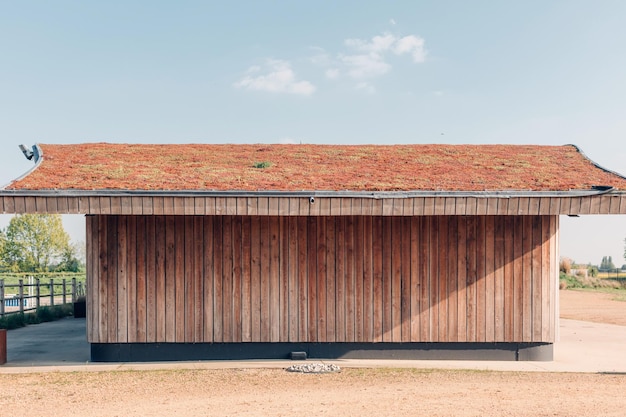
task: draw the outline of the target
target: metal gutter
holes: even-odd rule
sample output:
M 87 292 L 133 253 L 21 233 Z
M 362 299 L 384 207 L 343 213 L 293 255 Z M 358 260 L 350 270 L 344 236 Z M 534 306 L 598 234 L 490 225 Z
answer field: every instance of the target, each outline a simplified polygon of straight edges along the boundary
M 590 162 L 597 168 L 603 171 L 617 176 L 623 179 L 626 179 L 626 176 L 623 175 L 611 170 L 604 167 L 600 165 L 587 156 L 577 145 L 573 144 L 569 144 L 565 146 L 571 146 L 575 148 L 582 156 Z
M 397 199 L 427 197 L 478 198 L 500 198 L 541 197 L 545 198 L 558 197 L 583 197 L 594 196 L 612 193 L 621 194 L 626 192 L 618 192 L 612 187 L 599 186 L 589 190 L 551 191 L 479 191 L 475 192 L 461 191 L 393 191 L 386 192 L 356 191 L 230 191 L 208 190 L 76 190 L 0 190 L 0 196 L 71 197 L 108 196 L 112 197 L 153 196 L 182 197 L 260 197 L 283 198 L 351 198 L 374 199 Z

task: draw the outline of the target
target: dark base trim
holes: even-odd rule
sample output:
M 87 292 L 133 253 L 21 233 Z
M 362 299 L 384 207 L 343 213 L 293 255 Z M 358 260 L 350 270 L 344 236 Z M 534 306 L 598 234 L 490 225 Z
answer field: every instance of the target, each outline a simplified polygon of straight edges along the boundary
M 411 360 L 481 360 L 504 361 L 553 361 L 553 344 L 549 343 L 212 343 L 200 343 L 196 344 L 182 343 L 135 343 L 113 344 L 91 344 L 91 360 L 95 362 L 138 362 L 161 361 L 230 360 L 259 359 L 290 359 L 292 352 L 305 352 L 309 359 L 388 359 Z

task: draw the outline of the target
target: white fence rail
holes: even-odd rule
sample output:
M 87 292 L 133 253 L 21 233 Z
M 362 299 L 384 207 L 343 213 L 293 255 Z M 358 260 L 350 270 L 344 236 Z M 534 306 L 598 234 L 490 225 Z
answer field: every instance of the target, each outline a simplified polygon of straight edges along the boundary
M 18 313 L 22 313 L 36 309 L 42 306 L 60 304 L 65 304 L 69 302 L 75 302 L 80 296 L 84 296 L 85 292 L 85 288 L 84 283 L 77 281 L 75 277 L 70 280 L 66 279 L 56 279 L 51 278 L 42 282 L 41 278 L 27 277 L 25 284 L 24 279 L 19 279 L 17 284 L 6 284 L 4 279 L 0 279 L 0 317 L 9 314 Z

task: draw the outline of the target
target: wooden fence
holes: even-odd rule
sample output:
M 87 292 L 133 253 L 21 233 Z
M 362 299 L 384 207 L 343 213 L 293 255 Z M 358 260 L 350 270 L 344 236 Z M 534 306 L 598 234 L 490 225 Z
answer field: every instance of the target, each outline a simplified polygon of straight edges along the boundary
M 76 278 L 66 279 L 67 278 L 59 279 L 49 278 L 45 283 L 40 278 L 32 277 L 27 277 L 26 284 L 24 279 L 19 279 L 17 284 L 7 284 L 4 279 L 0 279 L 0 317 L 8 314 L 21 313 L 34 310 L 42 306 L 59 304 L 63 304 L 76 301 L 78 297 L 85 295 L 85 286 L 83 282 L 78 282 Z

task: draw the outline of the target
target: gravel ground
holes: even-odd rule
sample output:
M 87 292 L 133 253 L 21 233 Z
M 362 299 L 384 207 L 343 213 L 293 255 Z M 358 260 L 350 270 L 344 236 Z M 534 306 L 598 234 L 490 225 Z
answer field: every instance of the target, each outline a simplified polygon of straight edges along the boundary
M 345 369 L 329 373 L 305 373 L 274 369 L 225 370 L 195 370 L 6 374 L 0 374 L 0 410 L 8 415 L 121 416 L 367 416 L 395 415 L 400 416 L 624 416 L 626 408 L 626 374 L 536 373 L 428 370 L 410 369 Z M 572 291 L 561 291 L 562 316 L 574 319 L 600 321 L 626 325 L 626 303 L 612 300 L 612 295 Z

